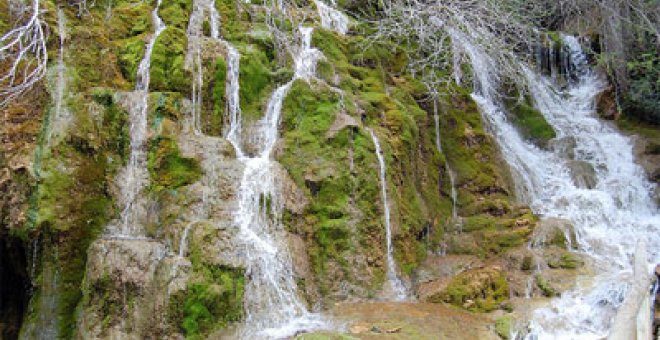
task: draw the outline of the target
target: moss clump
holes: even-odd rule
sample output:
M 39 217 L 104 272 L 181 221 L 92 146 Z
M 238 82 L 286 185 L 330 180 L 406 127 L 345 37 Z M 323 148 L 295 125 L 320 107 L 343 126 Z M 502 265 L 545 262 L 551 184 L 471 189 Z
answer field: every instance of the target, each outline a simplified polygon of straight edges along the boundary
M 129 39 L 123 41 L 118 51 L 119 66 L 124 77 L 132 82 L 135 81 L 139 64 L 145 52 L 145 45 L 141 38 L 135 38 Z
M 240 269 L 218 266 L 206 266 L 204 270 L 205 281 L 189 284 L 184 304 L 184 315 L 182 326 L 187 338 L 195 338 L 217 327 L 224 327 L 232 322 L 239 321 L 242 317 L 242 299 L 244 292 L 244 271 Z
M 204 339 L 213 331 L 223 328 L 234 322 L 241 320 L 243 316 L 243 298 L 245 290 L 245 278 L 243 269 L 214 264 L 206 261 L 201 249 L 196 243 L 192 242 L 189 256 L 192 266 L 192 271 L 186 291 L 175 297 L 169 308 L 173 315 L 181 319 L 174 321 L 180 324 L 186 338 L 195 339 Z
M 239 78 L 241 109 L 244 117 L 251 120 L 256 120 L 261 116 L 262 110 L 262 106 L 268 99 L 268 94 L 271 88 L 271 80 L 270 62 L 265 54 L 258 50 L 252 48 L 242 54 L 240 62 L 241 65 Z
M 429 298 L 429 302 L 447 302 L 466 309 L 477 312 L 488 312 L 499 308 L 508 298 L 509 290 L 505 275 L 500 269 L 492 267 L 491 268 L 477 269 L 464 272 L 453 278 L 444 291 Z
M 151 184 L 156 192 L 166 189 L 175 189 L 192 183 L 198 180 L 202 176 L 202 171 L 197 161 L 191 158 L 186 158 L 181 156 L 175 141 L 168 137 L 161 136 L 151 141 L 150 143 L 148 159 L 148 166 L 151 177 Z
M 158 37 L 153 48 L 153 53 L 151 58 L 150 77 L 150 88 L 159 91 L 189 93 L 191 86 L 191 78 L 184 68 L 185 57 L 187 48 L 187 38 L 184 30 L 174 27 L 167 27 Z
M 206 117 L 202 118 L 206 125 L 204 130 L 213 135 L 221 135 L 225 113 L 226 97 L 225 99 L 226 89 L 226 79 L 227 67 L 224 59 L 217 59 L 212 70 L 211 69 L 213 77 L 209 85 L 212 93 L 212 102 L 207 104 L 213 108 L 210 112 L 204 111 Z
M 190 15 L 192 11 L 193 2 L 190 0 L 169 0 L 161 3 L 158 13 L 161 18 L 168 27 L 175 27 L 184 30 L 187 28 Z
M 544 296 L 548 297 L 552 297 L 557 295 L 558 293 L 548 282 L 548 281 L 539 274 L 538 273 L 535 277 L 535 281 L 537 286 L 541 291 Z
M 496 332 L 501 338 L 506 340 L 510 339 L 513 326 L 514 320 L 512 317 L 507 315 L 499 318 L 496 320 L 495 327 Z
M 555 259 L 548 262 L 548 266 L 552 268 L 571 269 L 575 269 L 579 267 L 584 263 L 580 260 L 577 256 L 569 252 L 565 252 L 560 255 L 558 259 Z
M 513 117 L 513 121 L 518 127 L 521 133 L 526 139 L 530 140 L 540 146 L 545 147 L 549 140 L 556 137 L 556 133 L 553 128 L 545 119 L 541 112 L 526 103 L 516 103 L 509 106 L 509 110 Z

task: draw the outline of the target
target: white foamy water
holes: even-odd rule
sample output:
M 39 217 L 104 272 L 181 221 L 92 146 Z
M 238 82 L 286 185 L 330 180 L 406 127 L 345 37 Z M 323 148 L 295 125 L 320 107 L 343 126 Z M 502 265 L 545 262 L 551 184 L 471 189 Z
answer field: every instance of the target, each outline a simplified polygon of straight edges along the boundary
M 576 288 L 551 301 L 549 306 L 535 311 L 528 339 L 600 339 L 608 334 L 612 319 L 629 286 L 632 269 L 632 258 L 638 239 L 647 240 L 650 263 L 660 262 L 660 219 L 657 207 L 651 197 L 652 186 L 647 180 L 641 168 L 634 162 L 632 142 L 607 123 L 597 118 L 594 108 L 595 98 L 604 87 L 603 81 L 590 70 L 578 43 L 573 37 L 563 37 L 576 80 L 566 89 L 559 89 L 552 80 L 525 68 L 529 88 L 535 105 L 558 133 L 557 139 L 570 138 L 575 140 L 574 159 L 588 164 L 595 170 L 596 184 L 592 189 L 586 188 L 572 178 L 569 163 L 574 160 L 567 157 L 565 152 L 542 150 L 523 140 L 509 121 L 498 99 L 495 65 L 489 57 L 467 39 L 457 33 L 453 39 L 459 41 L 470 58 L 473 67 L 476 91 L 473 95 L 502 150 L 505 158 L 514 173 L 519 198 L 530 204 L 535 213 L 542 216 L 564 218 L 572 221 L 575 226 L 579 251 L 592 258 L 595 277 L 580 277 Z
M 246 319 L 244 325 L 238 332 L 238 336 L 245 339 L 262 338 L 284 339 L 301 331 L 317 329 L 325 327 L 325 323 L 319 315 L 310 313 L 298 292 L 289 252 L 287 235 L 281 222 L 283 207 L 281 199 L 280 176 L 281 170 L 279 164 L 271 159 L 271 154 L 278 137 L 278 129 L 283 101 L 296 78 L 309 80 L 314 74 L 317 60 L 322 56 L 319 51 L 311 47 L 311 28 L 300 27 L 301 45 L 294 57 L 295 65 L 295 74 L 292 80 L 276 89 L 269 100 L 266 113 L 253 131 L 252 146 L 256 151 L 254 156 L 245 156 L 238 139 L 230 138 L 236 149 L 240 161 L 244 163 L 245 168 L 238 192 L 239 206 L 235 216 L 235 222 L 240 228 L 239 235 L 244 245 L 247 265 L 246 274 L 247 279 L 244 300 Z M 232 131 L 240 131 L 240 116 L 236 115 L 235 119 L 230 119 L 229 138 Z
M 319 13 L 321 19 L 321 23 L 322 27 L 328 29 L 333 30 L 343 35 L 348 31 L 348 27 L 349 21 L 347 16 L 342 12 L 326 4 L 321 0 L 313 0 L 316 6 Z M 335 4 L 333 1 L 333 7 Z
M 405 301 L 408 297 L 407 290 L 398 275 L 397 267 L 393 255 L 391 221 L 390 208 L 388 196 L 386 170 L 386 165 L 380 143 L 378 138 L 372 129 L 367 128 L 374 144 L 379 165 L 379 180 L 381 188 L 381 198 L 383 202 L 384 216 L 384 220 L 386 231 L 386 258 L 387 266 L 386 275 L 388 280 L 385 287 L 386 293 L 393 301 Z
M 137 219 L 138 213 L 143 207 L 139 206 L 138 199 L 144 188 L 148 185 L 149 177 L 147 166 L 147 130 L 148 96 L 149 90 L 151 57 L 155 43 L 158 37 L 166 27 L 157 13 L 162 0 L 158 0 L 156 6 L 152 12 L 152 24 L 156 29 L 146 45 L 145 54 L 138 67 L 135 90 L 131 97 L 132 102 L 129 108 L 130 136 L 130 157 L 127 165 L 118 176 L 121 196 L 120 200 L 124 205 L 121 215 L 121 226 L 112 232 L 111 236 L 120 237 L 138 237 L 143 236 L 143 231 Z

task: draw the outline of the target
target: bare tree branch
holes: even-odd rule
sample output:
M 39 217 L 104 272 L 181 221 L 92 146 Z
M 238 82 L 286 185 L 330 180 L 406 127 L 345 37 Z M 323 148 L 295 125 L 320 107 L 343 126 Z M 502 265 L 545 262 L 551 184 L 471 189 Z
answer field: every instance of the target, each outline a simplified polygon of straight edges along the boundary
M 33 0 L 31 6 L 21 9 L 21 15 L 29 14 L 28 20 L 18 20 L 17 26 L 0 37 L 0 72 L 4 73 L 0 77 L 0 107 L 6 106 L 10 101 L 29 89 L 36 83 L 43 78 L 46 73 L 47 59 L 46 37 L 45 32 L 46 24 L 41 21 L 40 15 L 39 0 Z

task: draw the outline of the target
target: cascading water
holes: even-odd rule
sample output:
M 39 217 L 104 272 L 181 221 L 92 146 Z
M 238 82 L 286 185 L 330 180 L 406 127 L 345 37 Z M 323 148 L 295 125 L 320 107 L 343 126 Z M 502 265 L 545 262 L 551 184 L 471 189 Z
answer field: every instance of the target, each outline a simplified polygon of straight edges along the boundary
M 129 108 L 130 132 L 130 157 L 127 165 L 118 177 L 124 180 L 119 183 L 121 196 L 121 202 L 125 203 L 121 216 L 121 224 L 120 229 L 115 231 L 113 236 L 126 237 L 140 237 L 143 233 L 136 218 L 139 207 L 138 200 L 141 193 L 148 183 L 149 179 L 147 168 L 146 143 L 147 131 L 148 97 L 149 88 L 151 55 L 158 37 L 166 27 L 157 13 L 162 0 L 158 0 L 156 6 L 152 12 L 152 23 L 155 28 L 154 33 L 146 45 L 145 54 L 139 65 L 136 78 L 135 95 L 134 101 Z
M 374 144 L 379 165 L 379 176 L 381 188 L 381 197 L 383 201 L 384 215 L 384 220 L 386 229 L 387 261 L 387 268 L 386 275 L 388 280 L 385 288 L 387 296 L 396 301 L 403 301 L 407 299 L 408 295 L 405 287 L 399 277 L 398 278 L 396 263 L 393 257 L 393 250 L 391 224 L 390 209 L 387 190 L 386 171 L 386 166 L 379 140 L 372 129 L 367 129 L 371 137 Z
M 578 287 L 551 302 L 551 307 L 539 309 L 534 314 L 529 339 L 594 339 L 606 336 L 613 316 L 626 293 L 631 271 L 631 259 L 637 240 L 645 239 L 649 245 L 649 257 L 654 264 L 660 261 L 660 216 L 651 196 L 652 185 L 647 181 L 640 167 L 634 163 L 631 141 L 617 132 L 614 128 L 596 118 L 593 107 L 596 95 L 601 91 L 604 85 L 597 75 L 589 70 L 579 45 L 573 37 L 563 36 L 564 44 L 568 50 L 576 81 L 565 90 L 559 89 L 551 80 L 526 69 L 527 81 L 534 103 L 557 132 L 557 140 L 568 138 L 575 140 L 574 158 L 594 168 L 597 182 L 592 189 L 578 185 L 571 175 L 570 160 L 564 152 L 542 150 L 523 140 L 508 120 L 495 92 L 497 87 L 495 64 L 489 57 L 469 40 L 459 34 L 454 34 L 453 39 L 459 41 L 470 58 L 475 78 L 475 92 L 473 96 L 495 136 L 511 169 L 515 173 L 517 192 L 520 199 L 529 203 L 536 214 L 545 217 L 556 217 L 570 220 L 576 228 L 578 249 L 592 259 L 594 272 L 599 273 L 593 278 L 580 278 Z
M 348 18 L 345 14 L 326 4 L 320 0 L 315 0 L 314 2 L 320 15 L 322 27 L 333 30 L 343 35 L 347 32 L 349 22 Z M 332 6 L 336 6 L 333 0 L 332 2 Z
M 234 145 L 239 157 L 243 157 L 241 148 L 236 146 L 240 145 L 241 135 L 241 115 L 240 104 L 239 87 L 240 55 L 236 49 L 228 43 L 227 46 L 227 68 L 226 91 L 226 110 L 229 116 L 229 127 L 225 137 Z
M 235 214 L 235 222 L 240 228 L 239 236 L 244 242 L 247 265 L 246 275 L 248 279 L 244 301 L 246 314 L 245 327 L 239 331 L 241 338 L 282 338 L 291 336 L 300 331 L 321 328 L 325 324 L 319 316 L 308 312 L 305 304 L 298 294 L 292 266 L 292 260 L 288 251 L 286 234 L 281 223 L 282 205 L 278 178 L 280 170 L 279 165 L 271 159 L 271 154 L 278 136 L 278 128 L 283 101 L 295 80 L 300 79 L 309 80 L 314 74 L 317 60 L 323 56 L 319 51 L 311 47 L 311 38 L 312 28 L 300 27 L 301 46 L 294 58 L 295 66 L 295 74 L 292 80 L 276 89 L 269 100 L 266 113 L 256 126 L 254 142 L 255 157 L 245 156 L 237 139 L 229 138 L 236 148 L 240 160 L 245 166 L 238 194 L 239 204 L 238 210 Z M 230 132 L 239 130 L 239 117 L 231 121 Z M 236 92 L 239 85 L 236 81 Z

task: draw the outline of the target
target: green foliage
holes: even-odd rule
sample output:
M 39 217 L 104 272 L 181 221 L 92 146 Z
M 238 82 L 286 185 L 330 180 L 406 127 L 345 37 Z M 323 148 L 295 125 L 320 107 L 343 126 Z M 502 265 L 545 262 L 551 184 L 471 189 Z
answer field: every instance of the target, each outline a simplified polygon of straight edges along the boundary
M 192 183 L 198 180 L 202 176 L 202 171 L 197 161 L 191 158 L 186 158 L 181 156 L 175 141 L 168 137 L 161 136 L 150 141 L 148 160 L 148 166 L 151 177 L 151 184 L 156 192 L 166 189 L 175 189 Z
M 631 118 L 656 125 L 660 125 L 660 57 L 656 51 L 638 55 L 636 59 L 628 63 L 628 69 L 631 79 L 630 88 L 624 96 L 623 105 L 623 110 L 624 114 Z

